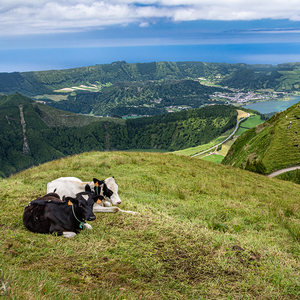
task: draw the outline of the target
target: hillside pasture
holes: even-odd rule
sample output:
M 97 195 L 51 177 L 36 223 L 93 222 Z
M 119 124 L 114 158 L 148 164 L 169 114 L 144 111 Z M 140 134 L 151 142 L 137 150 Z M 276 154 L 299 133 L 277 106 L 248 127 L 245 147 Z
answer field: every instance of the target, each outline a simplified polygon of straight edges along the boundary
M 7 288 L 0 291 L 0 296 L 16 299 L 182 299 L 299 299 L 300 295 L 300 223 L 299 185 L 198 159 L 171 154 L 130 152 L 90 152 L 53 161 L 27 170 L 0 181 L 1 202 L 0 221 L 0 268 L 3 272 L 2 282 Z M 115 214 L 97 214 L 97 219 L 90 223 L 94 229 L 83 231 L 71 239 L 29 232 L 22 224 L 22 216 L 25 206 L 32 200 L 45 194 L 47 182 L 61 176 L 75 176 L 87 182 L 94 177 L 101 179 L 114 176 L 119 186 L 119 194 L 122 200 L 121 209 L 139 212 L 139 215 Z
M 247 130 L 251 128 L 255 127 L 260 124 L 264 122 L 265 121 L 261 120 L 261 116 L 259 115 L 251 115 L 249 118 L 240 124 L 240 128 L 238 130 L 236 134 L 238 136 L 240 135 Z
M 222 163 L 231 165 L 237 167 L 245 167 L 247 162 L 253 163 L 255 161 L 260 162 L 264 165 L 266 174 L 268 174 L 286 167 L 296 166 L 300 164 L 299 141 L 300 123 L 299 119 L 300 109 L 300 105 L 297 103 L 282 112 L 279 112 L 270 118 L 270 119 L 254 128 L 247 130 L 237 138 L 230 150 L 230 155 L 227 154 Z
M 209 155 L 202 157 L 201 158 L 207 161 L 209 161 L 217 163 L 221 163 L 222 159 L 223 161 L 224 156 L 222 155 L 214 154 L 210 154 L 212 155 Z

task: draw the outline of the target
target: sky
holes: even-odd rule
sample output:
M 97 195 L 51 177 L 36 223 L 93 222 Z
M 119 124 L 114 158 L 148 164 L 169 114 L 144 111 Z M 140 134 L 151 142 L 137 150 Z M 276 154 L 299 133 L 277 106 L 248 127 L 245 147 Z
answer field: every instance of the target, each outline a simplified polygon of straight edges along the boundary
M 17 72 L 72 68 L 100 64 L 105 64 L 124 60 L 130 63 L 160 61 L 192 61 L 259 64 L 276 64 L 300 61 L 300 0 L 156 0 L 113 0 L 109 1 L 85 0 L 0 0 L 0 72 Z

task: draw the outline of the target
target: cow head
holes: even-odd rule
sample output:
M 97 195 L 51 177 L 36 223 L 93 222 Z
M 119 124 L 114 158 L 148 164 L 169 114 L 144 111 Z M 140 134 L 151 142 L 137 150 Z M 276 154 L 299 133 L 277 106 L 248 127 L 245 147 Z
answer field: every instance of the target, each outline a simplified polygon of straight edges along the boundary
M 118 186 L 115 181 L 114 177 L 110 177 L 102 181 L 101 179 L 101 181 L 95 178 L 93 180 L 95 187 L 95 191 L 99 198 L 103 201 L 107 201 L 111 203 L 113 205 L 117 205 L 121 204 L 121 200 L 118 194 Z
M 65 197 L 64 200 L 66 201 L 70 201 L 74 206 L 74 212 L 79 221 L 84 222 L 85 220 L 90 221 L 95 220 L 96 218 L 93 212 L 93 206 L 96 200 L 95 195 L 91 190 L 89 185 L 86 185 L 85 190 L 85 192 L 78 193 L 75 198 L 69 197 Z

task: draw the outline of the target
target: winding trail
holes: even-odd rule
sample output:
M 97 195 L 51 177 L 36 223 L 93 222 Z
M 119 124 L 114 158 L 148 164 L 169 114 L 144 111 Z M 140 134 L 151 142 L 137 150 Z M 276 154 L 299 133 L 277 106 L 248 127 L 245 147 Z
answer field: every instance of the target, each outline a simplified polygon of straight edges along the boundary
M 282 169 L 274 172 L 267 175 L 269 177 L 274 177 L 283 173 L 291 171 L 298 169 L 300 169 L 300 166 L 294 166 L 296 167 L 291 167 Z
M 227 138 L 220 143 L 208 149 L 206 149 L 206 150 L 196 154 L 195 154 L 190 157 L 194 157 L 205 153 L 213 149 L 214 149 L 220 145 L 224 143 L 232 137 L 238 129 L 239 128 L 239 124 L 246 119 L 249 118 L 250 114 L 248 112 L 247 117 L 242 118 L 238 121 L 234 130 Z

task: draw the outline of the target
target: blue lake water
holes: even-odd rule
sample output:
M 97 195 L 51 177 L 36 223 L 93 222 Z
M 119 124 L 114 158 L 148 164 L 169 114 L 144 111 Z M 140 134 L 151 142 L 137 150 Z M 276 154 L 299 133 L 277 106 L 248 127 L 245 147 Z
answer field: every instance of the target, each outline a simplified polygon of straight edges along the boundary
M 267 114 L 267 113 L 284 111 L 285 110 L 291 106 L 299 102 L 300 101 L 300 97 L 298 96 L 294 96 L 296 97 L 292 97 L 290 100 L 286 101 L 276 101 L 278 100 L 271 101 L 259 102 L 251 104 L 242 107 L 255 110 L 263 114 Z

